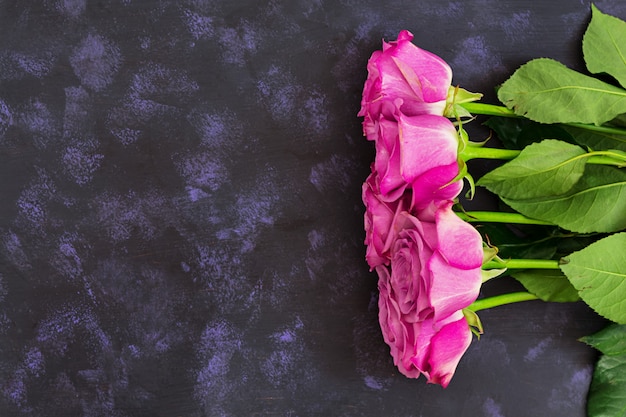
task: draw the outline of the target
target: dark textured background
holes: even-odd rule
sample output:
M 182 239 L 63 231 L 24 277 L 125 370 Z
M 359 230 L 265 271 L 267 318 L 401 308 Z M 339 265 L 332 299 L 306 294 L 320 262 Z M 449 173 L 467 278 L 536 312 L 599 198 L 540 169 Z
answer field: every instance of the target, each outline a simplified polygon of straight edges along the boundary
M 394 39 L 402 28 L 415 32 L 417 44 L 442 56 L 453 66 L 455 83 L 493 99 L 492 89 L 527 59 L 546 55 L 581 70 L 580 39 L 590 17 L 589 1 L 481 0 L 477 1 L 339 0 L 241 1 L 177 0 L 0 0 L 0 417 L 271 416 L 484 416 L 491 417 L 582 416 L 596 353 L 576 339 L 601 328 L 604 323 L 581 304 L 557 305 L 534 302 L 482 312 L 486 335 L 471 345 L 448 389 L 404 378 L 395 370 L 377 325 L 376 279 L 364 262 L 360 189 L 374 152 L 361 135 L 358 111 L 367 58 L 383 38 Z M 597 1 L 600 10 L 626 19 L 626 3 L 620 0 Z M 493 293 L 517 287 L 506 279 L 485 289 Z

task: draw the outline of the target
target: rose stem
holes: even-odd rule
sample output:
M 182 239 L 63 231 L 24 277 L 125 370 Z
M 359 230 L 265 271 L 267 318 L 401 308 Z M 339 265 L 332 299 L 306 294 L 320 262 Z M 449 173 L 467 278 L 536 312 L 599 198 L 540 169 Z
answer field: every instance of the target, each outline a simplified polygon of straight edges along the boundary
M 521 151 L 517 150 L 513 150 L 496 148 L 485 147 L 471 146 L 467 146 L 460 152 L 460 156 L 462 160 L 467 161 L 474 159 L 488 159 L 507 160 L 511 160 L 518 156 Z
M 491 222 L 496 223 L 519 224 L 544 225 L 553 225 L 552 223 L 530 218 L 518 213 L 499 212 L 477 211 L 469 211 L 467 212 L 456 212 L 457 216 L 458 216 L 465 221 L 470 223 L 477 222 Z
M 470 113 L 484 115 L 506 117 L 523 118 L 523 116 L 516 115 L 513 110 L 511 110 L 503 106 L 494 105 L 483 103 L 469 102 L 460 104 L 463 107 Z M 563 123 L 563 125 L 574 127 L 587 130 L 610 134 L 622 135 L 626 135 L 626 130 L 616 127 L 602 126 L 598 126 L 590 124 L 578 123 Z
M 525 259 L 521 258 L 519 259 L 493 260 L 487 262 L 482 265 L 482 269 L 497 269 L 501 268 L 514 269 L 560 269 L 560 260 L 531 259 Z
M 465 147 L 460 151 L 459 155 L 462 160 L 467 161 L 474 159 L 484 159 L 511 160 L 515 158 L 520 154 L 521 150 L 515 150 L 496 148 L 469 145 Z M 579 156 L 576 158 L 588 158 L 586 163 L 596 165 L 608 165 L 620 167 L 626 166 L 626 158 L 623 153 L 619 153 L 614 151 L 594 151 Z M 626 136 L 626 131 L 621 133 Z
M 477 300 L 466 308 L 474 312 L 503 305 L 515 303 L 525 301 L 537 300 L 539 298 L 533 294 L 526 292 L 515 292 L 506 294 L 499 295 Z

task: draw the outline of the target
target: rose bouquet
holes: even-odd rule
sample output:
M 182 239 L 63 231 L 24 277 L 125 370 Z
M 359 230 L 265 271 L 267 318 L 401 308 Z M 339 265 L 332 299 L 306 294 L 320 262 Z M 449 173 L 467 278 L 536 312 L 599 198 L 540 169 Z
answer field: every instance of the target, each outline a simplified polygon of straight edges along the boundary
M 366 262 L 378 275 L 379 317 L 383 338 L 399 371 L 410 379 L 424 375 L 428 381 L 447 387 L 473 336 L 484 332 L 477 311 L 505 304 L 536 299 L 558 302 L 584 301 L 595 311 L 615 324 L 583 340 L 603 353 L 595 369 L 588 400 L 590 416 L 623 415 L 626 400 L 626 348 L 626 170 L 626 60 L 626 49 L 615 39 L 626 39 L 626 23 L 593 7 L 592 19 L 582 41 L 585 61 L 590 74 L 608 74 L 614 83 L 574 71 L 553 60 L 542 58 L 525 63 L 497 91 L 503 106 L 480 103 L 482 96 L 452 85 L 452 70 L 443 59 L 412 44 L 413 36 L 406 30 L 372 54 L 367 65 L 368 74 L 358 115 L 363 118 L 363 133 L 377 150 L 363 189 Z M 476 186 L 484 187 L 501 198 L 501 211 L 468 213 L 463 207 L 464 179 L 471 199 Z M 494 131 L 506 149 L 486 147 L 484 143 L 470 141 L 464 127 L 479 114 L 491 117 L 484 123 Z M 510 274 L 528 290 L 478 299 L 480 289 L 489 279 Z M 476 158 L 499 159 L 506 162 L 474 181 L 465 162 Z

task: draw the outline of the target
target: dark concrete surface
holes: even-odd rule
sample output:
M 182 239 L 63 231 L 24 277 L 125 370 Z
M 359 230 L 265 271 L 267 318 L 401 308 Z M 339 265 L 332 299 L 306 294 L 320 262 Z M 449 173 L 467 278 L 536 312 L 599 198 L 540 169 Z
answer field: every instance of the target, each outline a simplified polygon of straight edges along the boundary
M 395 370 L 377 324 L 375 274 L 369 272 L 364 257 L 360 186 L 368 172 L 374 151 L 362 136 L 357 112 L 369 54 L 404 28 L 413 31 L 416 44 L 445 58 L 454 70 L 454 83 L 495 100 L 493 89 L 529 58 L 548 56 L 582 70 L 581 36 L 590 18 L 589 1 L 480 0 L 476 1 L 340 0 L 242 1 L 180 0 L 0 0 L 0 417 L 399 416 L 582 417 L 596 353 L 576 340 L 601 328 L 604 322 L 584 306 L 532 302 L 481 313 L 487 334 L 472 343 L 448 389 L 403 377 Z M 602 11 L 626 19 L 626 2 L 606 0 L 595 3 Z M 495 293 L 518 287 L 506 278 L 484 290 Z

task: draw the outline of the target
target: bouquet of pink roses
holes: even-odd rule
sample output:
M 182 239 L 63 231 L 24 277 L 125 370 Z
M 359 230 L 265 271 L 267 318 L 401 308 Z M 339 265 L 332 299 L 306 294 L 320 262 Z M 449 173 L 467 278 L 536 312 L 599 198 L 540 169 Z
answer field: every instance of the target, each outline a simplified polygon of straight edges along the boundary
M 371 173 L 363 186 L 363 200 L 366 206 L 365 226 L 368 264 L 378 273 L 380 325 L 397 367 L 405 376 L 416 377 L 422 373 L 432 382 L 447 386 L 461 357 L 471 342 L 471 333 L 462 311 L 477 298 L 481 283 L 481 266 L 483 261 L 482 238 L 475 229 L 452 212 L 453 199 L 462 191 L 462 180 L 458 179 L 459 167 L 457 162 L 458 134 L 452 122 L 443 115 L 453 73 L 446 63 L 438 57 L 413 45 L 411 33 L 402 31 L 397 41 L 384 44 L 383 50 L 374 53 L 368 64 L 369 77 L 365 85 L 360 116 L 364 116 L 364 130 L 368 139 L 375 142 L 376 154 Z
M 624 415 L 613 411 L 626 408 L 626 375 L 618 371 L 626 365 L 626 232 L 626 132 L 626 50 L 615 39 L 626 38 L 626 23 L 594 8 L 592 18 L 582 44 L 588 71 L 613 76 L 615 84 L 568 69 L 557 61 L 543 58 L 527 62 L 498 89 L 498 97 L 505 107 L 478 102 L 483 96 L 452 86 L 452 70 L 443 59 L 412 44 L 413 35 L 405 30 L 370 56 L 360 110 L 365 137 L 374 143 L 376 155 L 363 189 L 366 261 L 378 277 L 380 327 L 396 367 L 407 377 L 425 376 L 429 382 L 447 387 L 474 334 L 484 331 L 476 311 L 504 304 L 534 299 L 563 302 L 584 301 L 599 314 L 616 323 L 599 333 L 583 340 L 604 353 L 595 370 L 589 398 L 589 415 Z M 496 212 L 465 212 L 459 197 L 466 179 L 471 197 L 477 184 L 500 196 L 504 209 Z M 486 122 L 508 149 L 491 148 L 469 140 L 463 126 L 479 114 L 493 116 Z M 477 300 L 481 286 L 489 279 L 508 274 L 517 279 L 528 290 Z M 475 185 L 465 161 L 476 158 L 500 159 L 508 161 L 480 178 Z M 533 227 L 532 240 L 510 230 L 517 223 Z M 499 228 L 498 236 L 511 236 L 509 241 L 493 242 L 488 231 Z M 546 256 L 540 259 L 529 258 L 530 249 L 540 247 Z

